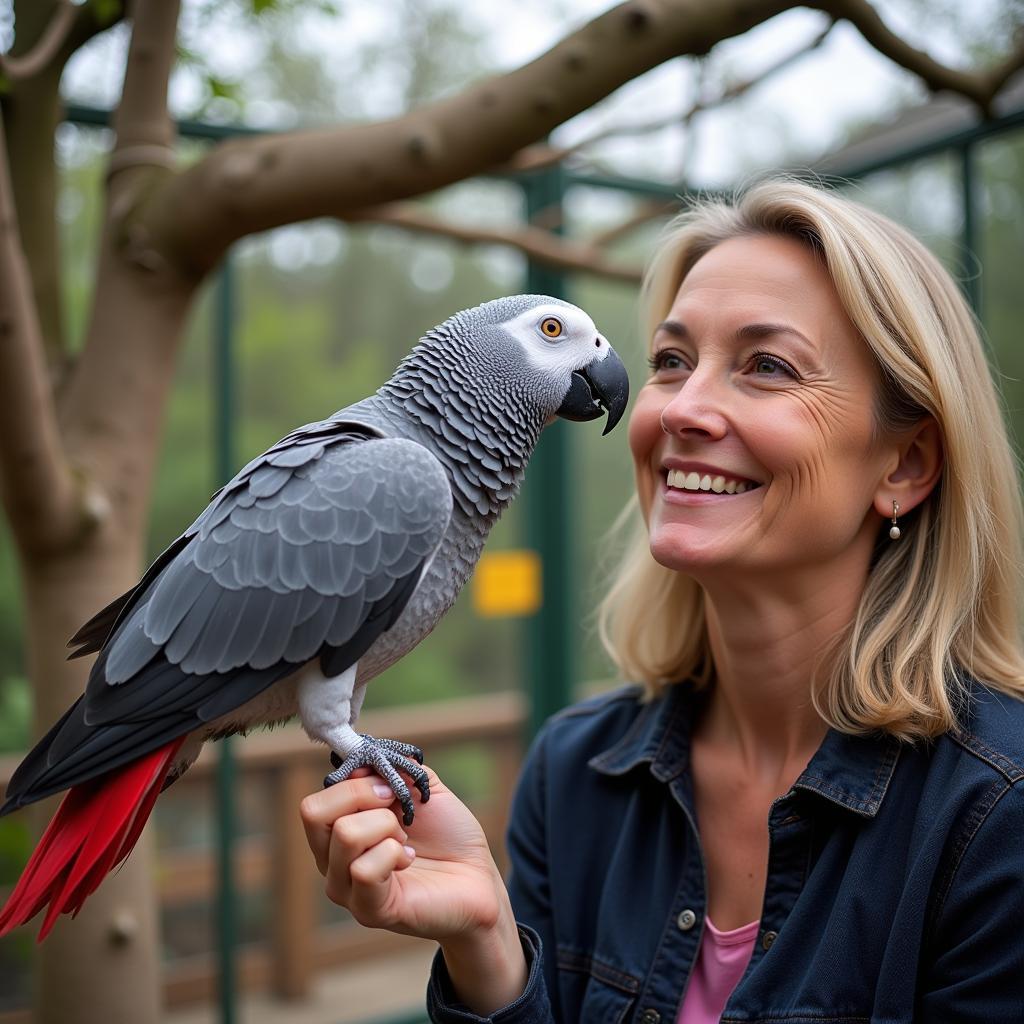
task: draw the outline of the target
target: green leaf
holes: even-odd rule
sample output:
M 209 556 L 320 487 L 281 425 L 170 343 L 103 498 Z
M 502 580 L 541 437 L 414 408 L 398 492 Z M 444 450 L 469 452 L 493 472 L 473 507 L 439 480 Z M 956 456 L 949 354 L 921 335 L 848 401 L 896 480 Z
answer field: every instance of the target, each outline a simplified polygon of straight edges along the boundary
M 90 5 L 92 9 L 96 22 L 101 25 L 105 25 L 114 22 L 124 14 L 122 0 L 90 0 Z
M 239 98 L 239 88 L 238 83 L 226 80 L 211 74 L 206 75 L 206 85 L 212 97 L 236 100 Z

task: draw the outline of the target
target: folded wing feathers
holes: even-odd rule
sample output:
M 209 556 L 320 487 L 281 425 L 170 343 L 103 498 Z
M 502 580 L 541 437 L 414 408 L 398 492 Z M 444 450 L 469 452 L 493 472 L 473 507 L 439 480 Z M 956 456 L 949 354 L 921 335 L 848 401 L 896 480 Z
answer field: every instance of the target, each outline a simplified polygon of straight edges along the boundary
M 450 511 L 450 493 L 444 473 L 434 458 L 413 442 L 388 439 L 357 445 L 305 445 L 300 456 L 281 451 L 274 455 L 277 464 L 252 468 L 246 487 L 226 496 L 218 525 L 200 532 L 158 579 L 144 605 L 137 610 L 111 646 L 107 669 L 109 682 L 122 682 L 144 668 L 163 646 L 167 659 L 192 676 L 230 671 L 244 665 L 263 670 L 282 660 L 299 663 L 315 655 L 323 645 L 341 646 L 353 638 L 374 602 L 384 599 L 400 580 L 420 571 L 442 537 Z M 251 505 L 241 499 L 256 494 Z

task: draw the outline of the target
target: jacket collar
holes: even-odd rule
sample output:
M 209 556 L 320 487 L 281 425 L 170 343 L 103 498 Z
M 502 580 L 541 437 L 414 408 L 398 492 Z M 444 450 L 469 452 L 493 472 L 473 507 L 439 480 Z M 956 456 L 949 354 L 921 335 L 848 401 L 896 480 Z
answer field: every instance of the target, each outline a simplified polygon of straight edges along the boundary
M 662 696 L 641 705 L 639 713 L 624 736 L 610 748 L 589 761 L 589 766 L 604 774 L 614 776 L 624 775 L 643 764 L 649 765 L 653 776 L 663 782 L 670 781 L 688 768 L 690 757 L 690 741 L 693 721 L 697 710 L 703 703 L 706 694 L 685 683 L 667 686 Z
M 626 734 L 612 746 L 589 761 L 590 767 L 605 775 L 620 776 L 646 764 L 652 776 L 660 782 L 670 782 L 687 771 L 689 766 L 692 725 L 696 715 L 707 699 L 707 691 L 698 691 L 685 682 L 667 687 L 662 696 L 643 705 Z M 794 788 L 814 793 L 839 806 L 866 818 L 872 818 L 877 814 L 894 773 L 900 750 L 900 742 L 887 735 L 854 736 L 830 729 L 806 768 L 796 781 Z

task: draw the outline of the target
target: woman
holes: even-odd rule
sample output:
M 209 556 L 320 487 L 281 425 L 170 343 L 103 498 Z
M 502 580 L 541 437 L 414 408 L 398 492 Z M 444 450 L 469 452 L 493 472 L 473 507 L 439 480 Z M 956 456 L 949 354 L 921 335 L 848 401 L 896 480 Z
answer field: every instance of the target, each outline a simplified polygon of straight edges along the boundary
M 629 423 L 643 540 L 627 557 L 602 611 L 605 641 L 625 676 L 643 684 L 570 708 L 550 721 L 533 746 L 515 801 L 509 835 L 513 873 L 506 892 L 476 821 L 439 781 L 407 834 L 399 824 L 390 790 L 366 776 L 307 798 L 301 813 L 330 898 L 350 908 L 357 920 L 440 942 L 427 1001 L 435 1021 L 614 1021 L 987 1022 L 1024 1020 L 1024 793 L 1024 664 L 1019 633 L 1022 517 L 1015 466 L 977 331 L 955 283 L 922 246 L 889 220 L 836 195 L 791 181 L 768 181 L 749 190 L 734 206 L 702 203 L 676 220 L 659 249 L 646 282 L 651 368 Z

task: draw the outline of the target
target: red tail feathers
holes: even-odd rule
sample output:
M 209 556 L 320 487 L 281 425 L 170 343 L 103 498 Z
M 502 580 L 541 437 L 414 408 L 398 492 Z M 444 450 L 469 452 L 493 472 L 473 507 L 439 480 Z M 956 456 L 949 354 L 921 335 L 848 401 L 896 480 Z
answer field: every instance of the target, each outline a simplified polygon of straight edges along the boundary
M 87 897 L 97 888 L 107 873 L 128 856 L 139 838 L 174 759 L 186 737 L 182 737 L 111 773 L 72 788 L 67 794 L 32 855 L 6 905 L 0 913 L 0 937 L 28 920 L 49 904 L 37 941 L 45 938 L 61 912 L 77 914 Z

